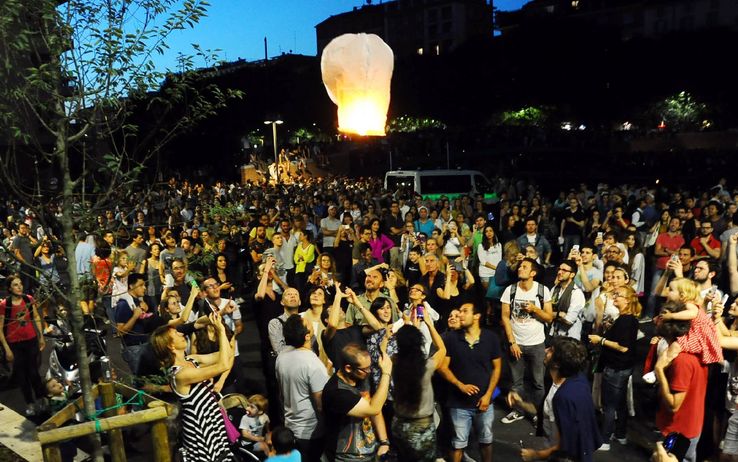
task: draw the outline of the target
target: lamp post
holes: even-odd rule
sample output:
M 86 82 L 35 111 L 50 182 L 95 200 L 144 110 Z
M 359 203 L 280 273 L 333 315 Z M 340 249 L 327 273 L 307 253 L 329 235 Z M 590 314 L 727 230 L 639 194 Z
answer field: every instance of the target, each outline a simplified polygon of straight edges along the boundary
M 272 125 L 273 143 L 274 155 L 275 165 L 276 183 L 279 183 L 279 164 L 277 146 L 277 125 L 281 124 L 284 122 L 278 118 L 273 119 L 275 120 L 268 120 L 264 121 L 264 125 Z

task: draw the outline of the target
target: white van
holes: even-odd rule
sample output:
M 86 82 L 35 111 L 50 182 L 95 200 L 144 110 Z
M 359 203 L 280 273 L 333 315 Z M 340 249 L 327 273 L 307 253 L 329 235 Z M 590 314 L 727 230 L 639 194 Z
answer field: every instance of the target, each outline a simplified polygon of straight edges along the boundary
M 436 200 L 443 196 L 453 199 L 457 196 L 483 194 L 487 200 L 496 198 L 491 183 L 481 172 L 474 170 L 440 170 L 395 170 L 386 172 L 384 185 L 385 189 L 393 191 L 401 187 L 406 187 L 421 195 L 425 199 Z

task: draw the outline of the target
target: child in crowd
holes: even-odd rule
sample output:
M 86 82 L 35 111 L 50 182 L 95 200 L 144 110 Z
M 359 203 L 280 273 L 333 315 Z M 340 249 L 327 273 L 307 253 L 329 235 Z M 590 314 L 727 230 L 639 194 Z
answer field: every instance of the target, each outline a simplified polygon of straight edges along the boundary
M 50 378 L 46 380 L 45 386 L 47 393 L 47 397 L 49 404 L 49 410 L 52 415 L 58 412 L 68 404 L 68 397 L 64 389 L 64 386 L 55 378 Z
M 112 306 L 115 306 L 120 297 L 128 291 L 128 276 L 130 273 L 130 268 L 128 264 L 128 255 L 126 251 L 121 250 L 116 252 L 115 251 L 112 285 Z
M 270 450 L 267 462 L 301 462 L 301 454 L 296 448 L 296 444 L 293 432 L 285 427 L 277 427 L 268 436 L 270 443 Z
M 255 394 L 248 398 L 249 405 L 246 408 L 246 413 L 242 418 L 239 427 L 242 437 L 249 442 L 247 449 L 258 453 L 269 454 L 268 448 L 265 442 L 269 424 L 269 418 L 267 414 L 268 408 L 268 401 L 263 395 Z

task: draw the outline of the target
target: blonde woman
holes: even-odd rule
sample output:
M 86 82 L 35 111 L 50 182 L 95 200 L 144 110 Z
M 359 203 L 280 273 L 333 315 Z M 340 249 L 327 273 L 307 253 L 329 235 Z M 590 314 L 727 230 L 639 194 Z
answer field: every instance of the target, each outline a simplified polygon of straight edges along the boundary
M 626 444 L 627 420 L 628 416 L 627 397 L 628 383 L 636 361 L 636 344 L 639 325 L 638 318 L 641 312 L 641 308 L 636 291 L 630 286 L 624 285 L 614 289 L 611 293 L 614 305 L 619 310 L 619 315 L 604 335 L 589 335 L 590 343 L 601 345 L 601 354 L 599 360 L 599 365 L 603 370 L 601 396 L 604 417 L 603 421 L 602 434 L 605 443 L 600 450 L 609 450 L 609 442 L 614 432 L 614 438 L 621 444 Z

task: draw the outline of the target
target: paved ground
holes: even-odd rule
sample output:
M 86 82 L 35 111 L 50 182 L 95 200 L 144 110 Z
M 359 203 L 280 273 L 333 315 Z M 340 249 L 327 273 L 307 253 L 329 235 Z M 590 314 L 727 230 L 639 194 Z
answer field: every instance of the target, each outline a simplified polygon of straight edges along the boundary
M 647 446 L 657 439 L 648 422 L 653 422 L 652 411 L 647 408 L 653 405 L 652 397 L 649 396 L 650 390 L 637 380 L 636 385 L 639 405 L 639 415 L 631 419 L 629 425 L 629 444 L 625 447 L 613 442 L 611 452 L 596 452 L 594 461 L 601 462 L 643 461 L 648 460 Z M 495 437 L 494 456 L 496 460 L 511 461 L 520 460 L 520 440 L 527 447 L 541 448 L 544 444 L 542 438 L 536 437 L 531 423 L 525 419 L 508 425 L 502 424 L 499 420 L 508 412 L 498 401 L 495 405 L 495 421 L 493 429 Z M 239 344 L 245 376 L 257 384 L 263 384 L 263 377 L 260 366 L 258 333 L 252 315 L 245 313 L 245 331 L 239 338 Z M 132 462 L 148 462 L 151 457 L 151 445 L 148 428 L 142 426 L 135 429 L 135 433 L 125 440 L 132 442 L 127 459 Z M 0 406 L 5 406 L 23 414 L 24 406 L 19 390 L 0 390 Z M 127 376 L 127 367 L 120 357 L 120 342 L 110 337 L 108 339 L 110 357 L 114 366 L 118 369 L 121 377 Z M 25 423 L 23 440 L 31 440 L 36 438 L 30 421 Z M 470 447 L 469 453 L 472 458 L 479 459 L 478 452 L 475 448 Z M 0 462 L 14 459 L 4 459 L 0 450 Z M 0 437 L 4 433 L 0 429 Z M 83 458 L 81 454 L 78 460 Z

